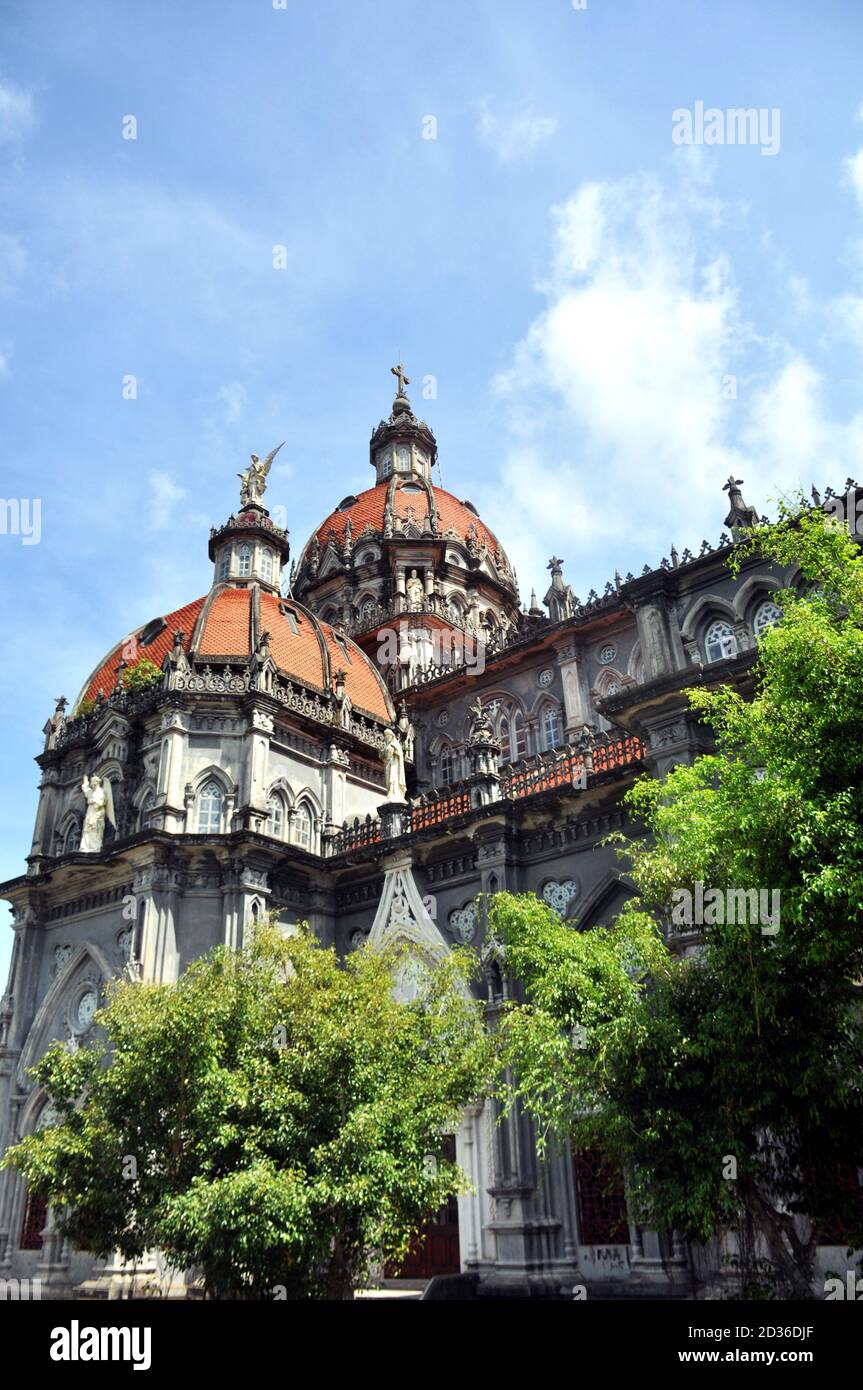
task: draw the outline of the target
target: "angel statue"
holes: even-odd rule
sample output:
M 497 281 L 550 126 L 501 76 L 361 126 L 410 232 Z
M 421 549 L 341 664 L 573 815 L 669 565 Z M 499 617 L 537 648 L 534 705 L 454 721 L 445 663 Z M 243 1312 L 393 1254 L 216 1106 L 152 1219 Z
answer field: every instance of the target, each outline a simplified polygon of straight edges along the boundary
M 407 794 L 404 749 L 399 738 L 391 727 L 384 730 L 384 741 L 383 758 L 385 774 L 387 800 L 405 803 Z
M 91 778 L 85 774 L 82 784 L 82 789 L 87 805 L 79 851 L 86 853 L 98 853 L 102 850 L 106 820 L 116 829 L 116 824 L 111 782 L 108 778 L 101 777 L 94 773 Z
M 247 469 L 237 475 L 241 481 L 241 503 L 243 507 L 261 503 L 266 486 L 266 480 L 275 456 L 283 446 L 283 442 L 272 450 L 262 462 L 256 454 L 250 454 L 251 464 Z

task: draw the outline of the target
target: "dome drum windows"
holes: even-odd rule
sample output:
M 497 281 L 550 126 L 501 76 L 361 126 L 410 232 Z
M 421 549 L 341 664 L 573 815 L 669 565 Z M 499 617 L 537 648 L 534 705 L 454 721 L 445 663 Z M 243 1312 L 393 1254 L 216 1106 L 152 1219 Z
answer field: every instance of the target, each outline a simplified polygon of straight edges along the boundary
M 273 582 L 274 569 L 274 555 L 272 550 L 268 547 L 264 547 L 261 553 L 261 563 L 260 567 L 261 577 L 264 582 L 270 584 Z
M 252 549 L 248 544 L 244 544 L 239 547 L 238 554 L 238 563 L 237 572 L 240 577 L 250 577 L 252 569 Z
M 217 782 L 210 780 L 203 786 L 198 794 L 197 805 L 196 829 L 199 834 L 218 834 L 222 832 L 225 796 L 222 789 Z

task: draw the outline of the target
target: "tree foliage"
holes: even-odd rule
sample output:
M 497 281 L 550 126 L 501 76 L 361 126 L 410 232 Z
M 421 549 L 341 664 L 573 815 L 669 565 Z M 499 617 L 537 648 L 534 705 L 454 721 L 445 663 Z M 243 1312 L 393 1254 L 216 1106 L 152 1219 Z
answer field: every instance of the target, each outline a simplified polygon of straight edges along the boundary
M 428 1214 L 465 1187 L 460 1169 L 440 1157 L 441 1135 L 487 1082 L 492 1050 L 480 1008 L 469 991 L 473 959 L 461 951 L 418 976 L 418 993 L 410 1003 L 398 1002 L 392 987 L 402 963 L 398 951 L 363 947 L 343 963 L 303 928 L 287 939 L 268 925 L 239 953 L 222 947 L 191 965 L 174 985 L 118 984 L 100 1015 L 103 1041 L 73 1052 L 54 1044 L 33 1071 L 59 1112 L 59 1122 L 25 1139 L 4 1158 L 20 1167 L 31 1186 L 64 1210 L 61 1226 L 77 1247 L 105 1256 L 115 1249 L 131 1260 L 157 1246 L 176 1267 L 201 1270 L 209 1294 L 222 1297 L 350 1297 L 373 1256 L 398 1261 Z
M 504 899 L 493 912 L 493 926 L 507 944 L 511 966 L 525 981 L 528 1003 L 514 1010 L 505 1025 L 509 1061 L 520 1077 L 519 1090 L 543 1126 L 601 1140 L 627 1170 L 641 1219 L 700 1241 L 744 1219 L 766 1244 L 778 1288 L 801 1296 L 811 1289 L 815 1243 L 840 1227 L 849 1246 L 863 1247 L 863 1212 L 854 1172 L 863 1162 L 863 1082 L 859 995 L 863 957 L 863 559 L 846 531 L 801 507 L 784 508 L 779 525 L 755 529 L 736 561 L 751 551 L 798 569 L 802 587 L 781 593 L 782 621 L 761 639 L 753 699 L 726 688 L 691 693 L 691 704 L 716 732 L 716 753 L 676 767 L 662 780 L 644 777 L 627 794 L 629 809 L 648 833 L 638 838 L 616 837 L 637 891 L 610 929 L 574 933 L 541 904 Z M 675 949 L 674 911 L 685 889 L 695 902 L 699 887 L 720 890 L 718 912 L 705 911 L 700 949 L 683 955 Z M 765 890 L 780 912 L 775 924 L 740 908 L 739 890 Z M 585 1031 L 577 1048 L 566 1040 L 576 1023 Z

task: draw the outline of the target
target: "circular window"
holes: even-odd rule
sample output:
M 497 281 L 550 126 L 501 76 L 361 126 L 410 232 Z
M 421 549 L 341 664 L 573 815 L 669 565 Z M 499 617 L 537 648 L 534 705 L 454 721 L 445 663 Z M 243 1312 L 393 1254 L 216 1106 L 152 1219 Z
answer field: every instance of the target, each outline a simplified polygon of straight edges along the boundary
M 599 660 L 601 664 L 609 664 L 614 660 L 617 654 L 617 648 L 612 644 L 607 644 L 600 649 L 599 656 Z
M 72 947 L 68 944 L 55 946 L 54 953 L 54 959 L 55 965 L 58 970 L 63 968 L 72 956 Z
M 119 933 L 117 939 L 117 944 L 123 958 L 128 959 L 131 955 L 134 931 L 133 927 L 128 927 Z
M 561 916 L 565 916 L 568 909 L 573 900 L 578 896 L 579 888 L 575 881 L 571 879 L 567 879 L 560 882 L 554 881 L 547 883 L 544 888 L 542 894 L 543 899 L 551 908 Z
M 550 668 L 546 668 L 539 672 L 537 679 L 540 686 L 545 687 L 549 686 L 553 680 L 553 672 Z
M 437 715 L 437 722 L 438 726 L 443 727 L 447 725 L 449 721 L 449 711 L 445 708 Z
M 95 990 L 89 988 L 80 996 L 75 1013 L 75 1019 L 79 1028 L 83 1031 L 89 1028 L 98 1008 L 98 999 Z
M 448 920 L 450 930 L 457 940 L 463 944 L 467 944 L 472 941 L 476 930 L 476 904 L 472 902 L 460 909 L 456 909 L 450 912 Z

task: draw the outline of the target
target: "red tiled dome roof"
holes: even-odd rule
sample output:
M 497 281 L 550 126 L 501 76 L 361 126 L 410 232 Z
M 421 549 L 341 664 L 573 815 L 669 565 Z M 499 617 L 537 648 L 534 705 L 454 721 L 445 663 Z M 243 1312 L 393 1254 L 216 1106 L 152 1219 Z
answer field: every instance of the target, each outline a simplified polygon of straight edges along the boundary
M 274 594 L 259 591 L 258 632 L 269 632 L 269 650 L 277 666 L 287 676 L 321 692 L 332 688 L 334 674 L 340 669 L 345 672 L 345 689 L 354 707 L 390 724 L 395 718 L 392 702 L 382 679 L 370 658 L 348 637 L 337 636 L 332 627 L 293 600 L 283 601 Z M 183 646 L 187 654 L 192 647 L 201 658 L 249 660 L 252 653 L 252 597 L 256 590 L 219 585 L 209 594 L 164 617 L 164 628 L 147 644 L 138 639 L 134 657 L 126 662 L 131 666 L 146 657 L 159 667 L 173 644 L 173 633 L 180 628 L 184 633 Z M 136 634 L 118 643 L 87 681 L 80 698 L 93 699 L 100 692 L 107 697 L 116 685 L 116 667 L 124 649 Z
M 314 533 L 321 545 L 325 545 L 330 531 L 334 532 L 337 540 L 343 540 L 347 518 L 351 518 L 353 542 L 357 543 L 364 528 L 369 524 L 377 532 L 383 531 L 385 507 L 389 483 L 385 481 L 360 493 L 352 503 L 331 513 Z M 451 527 L 462 541 L 466 541 L 471 525 L 475 528 L 478 542 L 485 541 L 492 553 L 500 547 L 496 537 L 471 508 L 444 489 L 434 485 L 433 489 L 440 531 L 445 534 Z M 411 516 L 421 526 L 428 514 L 428 499 L 424 488 L 418 488 L 409 475 L 397 481 L 393 499 L 393 513 L 406 521 Z M 405 491 L 405 484 L 411 485 L 411 491 Z

